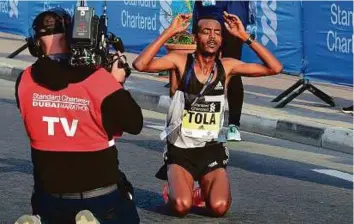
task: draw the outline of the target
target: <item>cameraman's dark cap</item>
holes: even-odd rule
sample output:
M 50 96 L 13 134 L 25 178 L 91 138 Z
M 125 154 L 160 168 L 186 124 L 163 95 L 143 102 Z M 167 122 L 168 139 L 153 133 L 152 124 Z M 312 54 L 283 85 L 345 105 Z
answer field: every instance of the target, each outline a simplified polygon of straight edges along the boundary
M 71 17 L 64 9 L 60 8 L 53 8 L 39 14 L 34 20 L 32 26 L 33 29 L 37 38 L 39 37 L 61 33 L 66 33 L 68 28 L 71 23 Z

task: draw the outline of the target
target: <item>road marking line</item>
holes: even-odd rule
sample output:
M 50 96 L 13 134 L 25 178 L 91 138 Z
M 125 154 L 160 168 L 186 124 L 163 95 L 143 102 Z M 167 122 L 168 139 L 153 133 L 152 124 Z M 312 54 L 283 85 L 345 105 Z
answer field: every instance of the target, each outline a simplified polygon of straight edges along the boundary
M 145 125 L 146 127 L 158 130 L 162 131 L 163 129 L 164 131 L 164 126 L 158 125 L 152 125 L 149 124 Z
M 330 169 L 312 169 L 313 171 L 324 174 L 332 176 L 349 181 L 353 182 L 353 175 L 339 171 Z

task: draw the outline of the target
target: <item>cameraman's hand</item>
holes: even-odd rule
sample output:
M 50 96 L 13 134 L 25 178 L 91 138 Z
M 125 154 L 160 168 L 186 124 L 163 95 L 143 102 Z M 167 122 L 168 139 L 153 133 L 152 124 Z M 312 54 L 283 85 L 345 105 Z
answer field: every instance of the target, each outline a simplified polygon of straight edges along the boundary
M 113 62 L 111 73 L 118 82 L 123 83 L 125 82 L 126 76 L 124 68 L 119 68 L 118 66 L 119 60 L 117 60 L 115 59 L 118 59 L 118 57 L 117 55 L 113 57 L 113 61 L 114 60 L 116 60 L 114 63 Z M 122 56 L 122 53 L 119 51 L 117 51 L 117 54 L 120 56 Z

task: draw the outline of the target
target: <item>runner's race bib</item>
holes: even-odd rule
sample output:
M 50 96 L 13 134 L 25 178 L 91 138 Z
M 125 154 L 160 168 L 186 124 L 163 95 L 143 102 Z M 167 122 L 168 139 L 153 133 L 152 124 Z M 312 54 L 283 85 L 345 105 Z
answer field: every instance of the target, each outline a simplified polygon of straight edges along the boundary
M 183 135 L 194 138 L 217 138 L 220 130 L 222 106 L 220 101 L 210 101 L 208 102 L 196 103 L 188 110 L 184 109 L 183 114 L 182 124 L 181 131 Z

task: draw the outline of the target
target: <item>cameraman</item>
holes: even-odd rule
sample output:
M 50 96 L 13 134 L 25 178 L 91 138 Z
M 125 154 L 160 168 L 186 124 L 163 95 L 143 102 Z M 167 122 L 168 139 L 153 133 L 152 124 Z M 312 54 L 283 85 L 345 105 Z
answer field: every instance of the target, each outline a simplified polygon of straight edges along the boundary
M 90 221 L 90 223 L 139 223 L 139 218 L 133 198 L 133 191 L 132 187 L 118 167 L 117 150 L 114 139 L 120 137 L 125 132 L 136 135 L 142 131 L 143 119 L 141 109 L 122 85 L 125 79 L 125 70 L 118 67 L 118 61 L 114 64 L 110 74 L 105 68 L 81 67 L 73 67 L 69 65 L 70 52 L 68 40 L 70 36 L 71 18 L 62 8 L 56 8 L 39 14 L 35 19 L 32 26 L 34 33 L 33 41 L 29 40 L 29 48 L 31 53 L 39 58 L 32 66 L 25 69 L 16 82 L 16 100 L 30 141 L 33 167 L 34 187 L 31 202 L 34 216 L 21 216 L 16 223 L 70 223 Z

